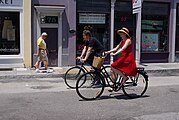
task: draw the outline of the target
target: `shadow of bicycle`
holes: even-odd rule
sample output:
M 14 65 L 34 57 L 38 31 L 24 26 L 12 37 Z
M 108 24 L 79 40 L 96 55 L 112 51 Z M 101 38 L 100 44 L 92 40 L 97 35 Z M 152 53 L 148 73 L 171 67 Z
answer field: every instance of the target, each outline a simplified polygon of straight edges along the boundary
M 109 95 L 105 95 L 101 96 L 98 100 L 112 99 L 115 99 L 122 100 L 120 99 L 125 100 L 138 99 L 146 98 L 147 97 L 151 97 L 149 95 L 137 96 L 133 95 L 133 97 L 131 98 L 121 93 L 112 93 Z

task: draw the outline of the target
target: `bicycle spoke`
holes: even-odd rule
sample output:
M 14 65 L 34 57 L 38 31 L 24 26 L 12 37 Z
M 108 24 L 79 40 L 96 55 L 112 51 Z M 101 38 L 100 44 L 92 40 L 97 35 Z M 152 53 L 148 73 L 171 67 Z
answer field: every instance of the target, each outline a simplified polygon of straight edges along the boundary
M 148 86 L 148 82 L 142 74 L 138 73 L 137 74 L 134 78 L 131 78 L 127 81 L 126 82 L 123 86 L 123 88 L 122 86 L 124 94 L 131 98 L 134 98 L 142 96 L 145 92 Z
M 88 72 L 90 73 L 86 73 L 82 75 L 78 78 L 76 86 L 77 94 L 83 99 L 88 100 L 92 100 L 98 98 L 102 93 L 104 89 L 104 81 L 101 80 L 100 77 L 96 77 L 97 75 L 93 72 Z M 83 78 L 86 77 L 86 79 Z M 84 84 L 81 84 L 82 83 Z
M 65 73 L 64 81 L 65 79 L 65 83 L 68 87 L 72 88 L 75 88 L 76 86 L 76 81 L 81 75 L 85 73 L 85 71 L 80 67 L 76 66 L 71 68 Z

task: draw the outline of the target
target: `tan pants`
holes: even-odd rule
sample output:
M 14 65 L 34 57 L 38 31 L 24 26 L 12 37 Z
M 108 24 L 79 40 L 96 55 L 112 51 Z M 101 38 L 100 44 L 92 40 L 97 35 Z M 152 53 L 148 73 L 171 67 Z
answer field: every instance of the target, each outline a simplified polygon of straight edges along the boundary
M 37 59 L 39 61 L 47 61 L 48 63 L 48 58 L 46 52 L 46 51 L 41 49 L 39 55 Z

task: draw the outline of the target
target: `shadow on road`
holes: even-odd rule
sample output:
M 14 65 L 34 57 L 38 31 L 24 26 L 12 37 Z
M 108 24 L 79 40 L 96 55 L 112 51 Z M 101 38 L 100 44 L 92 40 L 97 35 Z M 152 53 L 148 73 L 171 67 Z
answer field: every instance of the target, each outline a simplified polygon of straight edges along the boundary
M 151 97 L 148 95 L 144 95 L 140 97 L 133 98 L 129 98 L 129 97 L 121 93 L 112 93 L 108 95 L 104 95 L 94 100 L 91 100 L 90 101 L 101 100 L 111 99 L 115 99 L 122 100 L 120 99 L 127 100 L 136 99 L 140 99 L 148 97 Z M 88 101 L 90 100 L 87 100 L 80 99 L 79 101 Z
M 140 97 L 130 98 L 127 96 L 123 94 L 117 93 L 113 93 L 108 96 L 101 96 L 99 100 L 110 99 L 120 99 L 118 100 L 122 99 L 125 100 L 138 99 L 149 97 L 151 97 L 149 95 L 145 95 Z

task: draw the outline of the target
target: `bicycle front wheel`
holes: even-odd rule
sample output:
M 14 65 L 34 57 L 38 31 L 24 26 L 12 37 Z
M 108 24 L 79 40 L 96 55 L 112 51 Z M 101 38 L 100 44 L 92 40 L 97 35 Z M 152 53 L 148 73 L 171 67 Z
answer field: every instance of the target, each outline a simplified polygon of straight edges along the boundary
M 71 67 L 71 68 L 67 70 L 64 76 L 64 80 L 66 85 L 70 88 L 75 88 L 76 86 L 76 81 L 79 77 L 81 75 L 85 73 L 84 69 L 82 67 L 76 66 L 75 67 Z
M 144 74 L 140 72 L 137 72 L 136 76 L 134 77 L 130 77 L 122 87 L 122 89 L 125 95 L 129 97 L 130 98 L 134 98 L 141 97 L 146 91 L 148 87 L 148 78 L 146 78 Z
M 77 93 L 82 99 L 87 100 L 93 100 L 99 97 L 100 97 L 104 90 L 104 83 L 105 85 L 104 81 L 105 83 L 103 76 L 99 73 L 93 72 L 90 72 L 86 73 L 80 76 L 77 81 L 76 84 L 76 91 Z

